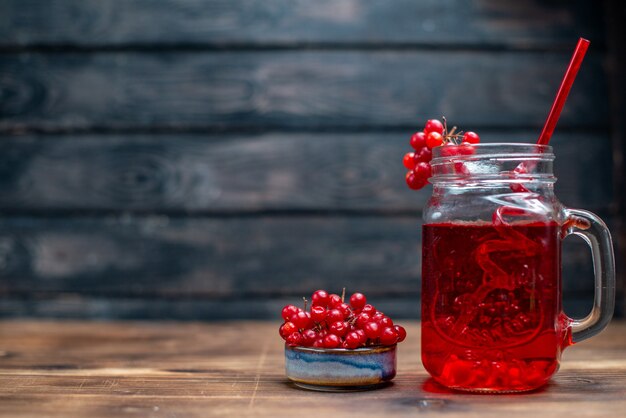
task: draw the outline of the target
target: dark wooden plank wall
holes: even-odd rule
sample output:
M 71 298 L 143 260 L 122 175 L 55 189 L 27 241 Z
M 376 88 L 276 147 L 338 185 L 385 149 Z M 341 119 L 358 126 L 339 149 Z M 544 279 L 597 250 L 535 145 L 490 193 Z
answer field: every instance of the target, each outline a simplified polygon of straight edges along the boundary
M 621 309 L 620 315 L 624 315 L 626 303 L 626 279 L 623 272 L 626 268 L 626 195 L 624 191 L 626 187 L 626 40 L 626 28 L 624 24 L 626 17 L 626 3 L 615 0 L 611 0 L 606 7 L 608 19 L 607 26 L 608 44 L 609 50 L 607 67 L 611 87 L 609 96 L 611 103 L 611 135 L 613 147 L 614 163 L 613 167 L 615 190 L 618 191 L 614 206 L 618 214 L 614 231 L 617 235 L 618 250 L 617 257 L 617 268 L 621 275 L 622 280 L 618 281 L 618 305 Z
M 82 1 L 6 0 L 0 3 L 0 303 L 0 315 L 117 318 L 212 318 L 271 317 L 282 304 L 317 287 L 363 289 L 392 314 L 417 317 L 419 310 L 419 212 L 430 191 L 410 192 L 405 188 L 400 158 L 408 149 L 407 138 L 426 118 L 445 115 L 453 122 L 481 132 L 485 141 L 534 141 L 578 35 L 592 39 L 592 48 L 572 92 L 553 143 L 557 154 L 558 193 L 565 204 L 594 210 L 614 224 L 620 211 L 612 177 L 612 150 L 603 9 L 584 1 L 385 1 L 331 0 L 319 2 L 278 0 L 254 2 L 244 0 Z M 590 305 L 591 265 L 585 244 L 571 240 L 565 247 L 565 292 L 567 312 L 583 314 Z

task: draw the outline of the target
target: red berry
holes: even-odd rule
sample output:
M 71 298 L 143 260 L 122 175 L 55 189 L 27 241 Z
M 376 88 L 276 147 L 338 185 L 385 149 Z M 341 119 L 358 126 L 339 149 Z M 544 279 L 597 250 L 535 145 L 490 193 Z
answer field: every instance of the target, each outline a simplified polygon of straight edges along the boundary
M 383 328 L 380 334 L 380 343 L 384 345 L 392 345 L 396 343 L 398 339 L 398 336 L 396 330 L 392 327 L 386 327 L 384 328 Z
M 324 321 L 326 317 L 327 311 L 325 307 L 323 306 L 317 305 L 311 307 L 311 311 L 310 313 L 313 321 L 318 323 Z
M 465 133 L 463 137 L 463 141 L 472 144 L 477 144 L 481 141 L 479 135 L 474 132 L 470 131 L 469 131 Z
M 471 155 L 474 153 L 474 149 L 472 145 L 464 141 L 461 145 L 456 145 L 452 143 L 449 143 L 444 146 L 441 151 L 441 155 L 444 156 L 467 155 Z
M 432 175 L 432 171 L 431 166 L 429 163 L 421 162 L 416 165 L 416 166 L 414 170 L 415 173 L 418 177 L 427 179 L 431 177 Z
M 291 321 L 292 322 L 299 328 L 297 329 L 303 329 L 308 328 L 312 325 L 311 314 L 308 312 L 301 311 L 296 314 L 292 316 Z
M 370 304 L 366 304 L 362 309 L 361 311 L 362 313 L 366 313 L 371 316 L 373 316 L 377 311 L 375 307 L 374 306 Z
M 321 306 L 326 307 L 328 303 L 329 294 L 324 290 L 318 290 L 313 293 L 311 298 L 312 302 L 312 306 Z
M 447 143 L 446 145 L 442 147 L 441 151 L 441 155 L 444 156 L 452 156 L 457 154 L 458 152 L 457 148 L 459 148 L 453 143 Z
M 323 338 L 320 338 L 316 339 L 314 343 L 313 342 L 313 347 L 323 348 L 324 347 Z
M 342 337 L 346 334 L 348 330 L 346 324 L 342 321 L 332 323 L 329 327 L 329 332 L 338 336 L 338 337 Z
M 280 334 L 282 338 L 286 340 L 288 336 L 292 333 L 297 331 L 298 330 L 296 326 L 296 325 L 291 322 L 287 322 L 283 324 L 282 324 L 279 329 L 279 334 Z
M 427 180 L 424 178 L 418 176 L 414 171 L 411 171 L 407 173 L 406 178 L 406 182 L 409 188 L 413 190 L 418 190 L 422 188 L 427 184 Z
M 367 341 L 367 336 L 363 330 L 361 329 L 359 329 L 355 331 L 358 335 L 359 337 L 360 344 L 365 344 Z
M 329 324 L 340 321 L 343 321 L 344 317 L 343 312 L 338 309 L 332 309 L 328 311 L 327 312 L 326 319 L 326 323 Z
M 293 305 L 286 305 L 282 310 L 281 314 L 283 319 L 286 321 L 289 321 L 291 317 L 300 311 L 300 308 L 297 307 Z
M 362 313 L 358 315 L 356 322 L 357 327 L 361 328 L 361 329 L 365 327 L 365 325 L 371 321 L 371 318 L 369 314 L 362 312 Z
M 378 323 L 373 321 L 372 321 L 368 323 L 367 323 L 363 329 L 366 335 L 369 339 L 375 339 L 379 337 L 381 333 L 382 329 Z
M 398 341 L 396 342 L 401 342 L 405 339 L 407 334 L 405 328 L 401 326 L 397 325 L 394 326 L 394 327 L 398 335 Z
M 361 344 L 361 340 L 359 334 L 355 332 L 351 332 L 346 335 L 344 344 L 345 348 L 354 349 L 360 346 Z
M 325 336 L 323 340 L 323 344 L 325 348 L 334 348 L 338 347 L 341 343 L 341 340 L 337 335 L 333 334 L 329 334 Z
M 334 308 L 338 305 L 342 303 L 341 297 L 339 295 L 335 294 L 331 294 L 329 297 L 328 306 L 330 309 Z
M 470 155 L 474 154 L 475 150 L 471 143 L 465 142 L 464 142 L 458 147 L 459 149 L 459 154 L 464 155 Z
M 385 317 L 384 313 L 380 312 L 376 312 L 371 318 L 371 321 L 379 322 L 381 319 Z
M 432 132 L 438 133 L 439 135 L 443 134 L 444 128 L 443 124 L 438 120 L 436 119 L 431 119 L 426 122 L 425 126 L 424 131 L 427 135 Z
M 390 317 L 384 316 L 378 320 L 379 325 L 380 325 L 385 328 L 386 327 L 393 327 L 393 322 Z
M 287 344 L 290 346 L 295 346 L 300 345 L 302 341 L 302 337 L 300 333 L 296 331 L 296 332 L 291 333 L 287 338 Z
M 340 310 L 343 314 L 345 319 L 346 318 L 352 315 L 352 311 L 349 305 L 345 303 L 342 303 L 338 305 L 334 308 Z
M 360 309 L 364 307 L 367 301 L 365 296 L 361 293 L 355 293 L 351 295 L 350 300 L 350 304 L 353 308 L 358 309 Z
M 416 151 L 420 150 L 421 148 L 425 147 L 426 143 L 426 134 L 423 132 L 415 132 L 417 133 L 413 134 L 410 140 L 410 146 Z
M 429 163 L 432 159 L 432 151 L 427 147 L 423 147 L 420 151 L 416 153 L 414 157 L 416 162 L 424 162 Z
M 403 166 L 409 170 L 413 170 L 415 166 L 416 162 L 415 157 L 415 153 L 412 152 L 406 153 L 403 158 Z
M 426 138 L 426 144 L 429 149 L 442 145 L 443 141 L 443 137 L 441 133 L 435 132 L 429 132 Z
M 311 329 L 307 329 L 301 333 L 302 337 L 302 345 L 307 346 L 312 346 L 318 337 L 317 333 L 313 330 Z

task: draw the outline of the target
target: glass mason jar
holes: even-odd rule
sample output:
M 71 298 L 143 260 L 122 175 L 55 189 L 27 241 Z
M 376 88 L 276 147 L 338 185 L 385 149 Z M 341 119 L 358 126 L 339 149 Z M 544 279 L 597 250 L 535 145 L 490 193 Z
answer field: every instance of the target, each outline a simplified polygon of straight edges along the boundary
M 497 143 L 462 147 L 445 146 L 433 148 L 432 177 L 433 193 L 424 212 L 422 294 L 422 361 L 426 369 L 439 383 L 454 389 L 489 392 L 508 392 L 532 390 L 545 384 L 558 368 L 562 350 L 572 344 L 593 336 L 606 327 L 613 313 L 615 281 L 613 248 L 609 231 L 601 219 L 588 211 L 565 208 L 554 194 L 553 155 L 551 146 Z M 591 247 L 595 277 L 595 296 L 591 313 L 583 319 L 572 319 L 563 314 L 561 298 L 561 242 L 569 233 L 582 237 Z

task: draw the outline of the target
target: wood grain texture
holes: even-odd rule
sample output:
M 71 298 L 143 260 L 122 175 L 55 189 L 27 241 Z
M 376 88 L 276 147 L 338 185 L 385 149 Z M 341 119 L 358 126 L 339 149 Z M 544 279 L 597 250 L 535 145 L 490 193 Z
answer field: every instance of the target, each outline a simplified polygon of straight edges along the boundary
M 44 0 L 4 0 L 0 5 L 0 45 L 85 45 L 90 46 L 140 44 L 212 44 L 235 43 L 241 44 L 348 43 L 412 43 L 476 45 L 494 44 L 525 48 L 535 46 L 567 46 L 579 36 L 585 36 L 593 40 L 602 40 L 600 8 L 583 1 L 570 2 L 527 0 L 506 0 L 495 3 L 483 0 L 465 1 L 461 0 L 423 1 L 400 0 L 394 1 L 323 0 L 314 2 L 303 0 L 268 0 L 261 2 L 245 0 L 161 0 L 157 2 L 148 0 L 128 0 L 114 3 L 95 0 L 68 0 L 51 2 Z
M 329 288 L 338 291 L 344 286 L 374 295 L 409 293 L 416 296 L 420 288 L 420 221 L 418 217 L 332 216 L 294 216 L 290 217 L 237 217 L 197 219 L 157 217 L 141 217 L 64 219 L 12 218 L 0 221 L 0 280 L 0 289 L 7 294 L 29 294 L 63 292 L 116 296 L 126 295 L 217 299 L 225 297 L 263 297 L 281 295 L 304 296 L 316 288 Z M 592 293 L 592 266 L 588 249 L 581 239 L 570 238 L 564 248 L 564 287 L 567 291 Z
M 230 211 L 296 210 L 413 211 L 423 207 L 430 195 L 431 187 L 416 193 L 409 190 L 404 183 L 405 170 L 400 161 L 404 153 L 410 150 L 406 133 L 313 134 L 285 133 L 218 135 L 96 135 L 3 137 L 0 141 L 4 151 L 0 155 L 0 210 L 37 212 L 86 210 L 207 213 Z M 552 143 L 556 153 L 557 194 L 564 204 L 594 210 L 607 209 L 613 200 L 611 181 L 611 145 L 608 133 L 586 134 L 557 133 Z M 481 133 L 484 142 L 534 141 L 535 131 Z
M 159 217 L 136 218 L 126 217 L 72 219 L 20 218 L 2 222 L 3 257 L 2 286 L 29 292 L 63 291 L 92 292 L 201 296 L 217 298 L 237 294 L 252 294 L 258 297 L 280 293 L 308 293 L 314 286 L 340 287 L 343 283 L 365 289 L 380 288 L 379 283 L 383 276 L 386 281 L 385 291 L 400 291 L 417 288 L 419 271 L 419 220 L 417 216 L 396 218 L 311 216 L 310 217 L 236 217 L 195 219 Z
M 50 54 L 28 53 L 4 56 L 0 63 L 0 94 L 5 98 L 0 105 L 0 130 L 15 133 L 28 129 L 56 130 L 87 129 L 186 129 L 247 128 L 330 129 L 402 126 L 411 127 L 430 117 L 444 115 L 451 121 L 468 129 L 482 127 L 538 127 L 542 125 L 569 57 L 569 53 L 512 53 L 424 51 L 271 51 L 267 52 L 192 52 L 74 54 L 68 53 Z M 606 85 L 601 55 L 591 52 L 586 59 L 560 120 L 559 127 L 601 127 L 607 123 Z
M 395 1 L 213 0 L 161 0 L 85 1 L 3 0 L 0 11 L 0 193 L 0 315 L 111 318 L 203 318 L 270 317 L 285 300 L 318 287 L 357 287 L 381 299 L 388 312 L 415 317 L 419 307 L 419 211 L 429 192 L 411 193 L 404 187 L 399 159 L 408 149 L 405 136 L 425 119 L 444 114 L 457 125 L 481 131 L 484 141 L 533 139 L 547 112 L 576 36 L 588 36 L 594 43 L 561 119 L 556 140 L 558 193 L 564 203 L 615 215 L 619 190 L 611 190 L 605 70 L 603 19 L 599 7 L 586 1 L 488 0 Z M 584 312 L 591 289 L 591 266 L 587 249 L 580 243 L 565 248 L 565 295 L 577 312 Z M 130 403 L 111 412 L 92 398 L 96 415 L 159 414 Z M 146 386 L 161 387 L 157 379 Z
M 43 416 L 57 417 L 162 416 L 216 417 L 229 416 L 279 417 L 332 415 L 337 417 L 362 415 L 400 417 L 419 415 L 429 417 L 525 417 L 535 415 L 545 417 L 578 416 L 582 410 L 587 417 L 620 416 L 626 406 L 626 323 L 614 323 L 602 334 L 567 350 L 564 354 L 561 369 L 545 389 L 522 395 L 481 396 L 448 392 L 430 381 L 419 360 L 419 323 L 405 323 L 409 337 L 399 346 L 398 373 L 392 386 L 376 391 L 336 395 L 299 390 L 288 384 L 284 375 L 283 350 L 276 323 L 242 322 L 209 324 L 164 322 L 142 323 L 43 322 L 1 322 L 2 349 L 0 356 L 0 416 L 16 418 Z
M 607 5 L 606 11 L 607 17 L 607 27 L 609 43 L 608 66 L 608 73 L 611 89 L 610 93 L 611 111 L 611 133 L 613 153 L 613 182 L 614 190 L 619 191 L 616 195 L 616 212 L 620 215 L 616 223 L 617 253 L 616 257 L 618 277 L 618 298 L 626 302 L 626 195 L 624 191 L 626 187 L 626 122 L 624 118 L 626 111 L 626 29 L 623 23 L 626 18 L 626 9 L 625 4 L 617 0 L 610 0 Z
M 126 296 L 103 294 L 99 296 L 94 291 L 87 294 L 67 291 L 59 293 L 28 293 L 17 295 L 12 291 L 10 296 L 0 293 L 0 318 L 42 318 L 112 320 L 179 320 L 186 321 L 209 320 L 245 320 L 250 318 L 276 320 L 280 311 L 285 305 L 301 303 L 303 296 L 310 297 L 306 292 L 298 293 L 291 296 L 270 296 L 266 294 L 261 297 L 243 294 L 213 298 L 202 294 L 194 295 L 157 295 L 153 294 Z M 415 286 L 402 291 L 385 291 L 379 287 L 373 292 L 368 292 L 368 297 L 379 309 L 394 318 L 411 319 L 419 319 L 421 315 L 420 288 L 419 277 L 414 277 Z M 573 318 L 583 318 L 591 311 L 593 296 L 593 277 L 585 273 L 578 276 L 579 280 L 576 290 L 570 284 L 563 294 L 563 308 L 565 313 Z M 361 290 L 360 283 L 346 283 L 347 290 Z M 341 289 L 335 284 L 326 288 L 340 293 Z M 566 277 L 566 281 L 571 281 L 572 277 Z

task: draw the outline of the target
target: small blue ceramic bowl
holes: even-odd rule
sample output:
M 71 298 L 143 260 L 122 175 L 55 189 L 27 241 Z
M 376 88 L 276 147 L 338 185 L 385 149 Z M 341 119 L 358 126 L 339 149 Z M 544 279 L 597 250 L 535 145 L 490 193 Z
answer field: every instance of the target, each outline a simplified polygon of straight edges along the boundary
M 332 349 L 305 347 L 298 346 L 292 347 L 285 345 L 285 357 L 286 375 L 295 385 L 309 389 L 323 391 L 349 391 L 369 389 L 375 388 L 386 384 L 396 376 L 396 345 L 390 346 L 377 346 L 354 349 Z

